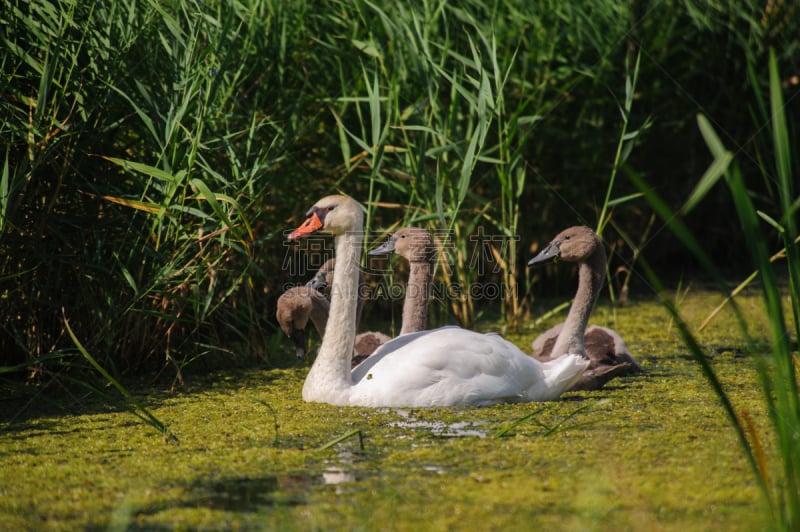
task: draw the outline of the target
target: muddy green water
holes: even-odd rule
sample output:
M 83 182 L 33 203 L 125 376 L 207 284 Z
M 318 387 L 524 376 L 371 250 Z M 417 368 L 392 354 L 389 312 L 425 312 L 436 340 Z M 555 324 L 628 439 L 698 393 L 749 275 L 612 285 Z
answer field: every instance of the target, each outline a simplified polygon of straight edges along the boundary
M 67 408 L 36 401 L 4 398 L 0 405 L 3 422 L 0 434 L 0 522 L 5 530 L 165 529 L 332 530 L 763 530 L 764 525 L 760 494 L 722 410 L 659 304 L 652 302 L 635 302 L 614 311 L 601 304 L 592 321 L 618 329 L 645 370 L 644 375 L 615 380 L 601 391 L 567 393 L 560 402 L 505 405 L 483 408 L 389 409 L 344 408 L 304 403 L 299 394 L 306 369 L 219 371 L 209 376 L 193 377 L 176 394 L 142 389 L 137 396 L 175 433 L 180 443 L 169 443 L 128 412 L 86 398 Z M 768 432 L 752 361 L 728 312 L 700 336 L 737 408 L 751 417 L 763 437 Z M 718 296 L 695 292 L 680 303 L 692 323 L 699 323 L 719 300 Z M 754 335 L 766 332 L 758 298 L 741 299 Z M 536 334 L 551 322 L 509 338 L 527 349 Z M 323 444 L 357 429 L 362 435 L 363 451 L 356 435 L 322 451 Z M 498 438 L 495 432 L 540 409 L 545 409 Z

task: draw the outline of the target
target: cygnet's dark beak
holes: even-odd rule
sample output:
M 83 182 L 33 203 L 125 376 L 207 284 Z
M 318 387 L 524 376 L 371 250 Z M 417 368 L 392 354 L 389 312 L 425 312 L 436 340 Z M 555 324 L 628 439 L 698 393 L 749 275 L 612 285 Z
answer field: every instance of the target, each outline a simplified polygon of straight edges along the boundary
M 390 237 L 386 242 L 374 249 L 368 252 L 368 256 L 378 255 L 382 255 L 394 253 L 395 249 L 396 239 L 395 237 Z
M 324 292 L 327 287 L 327 283 L 325 280 L 325 276 L 316 276 L 310 280 L 306 284 L 306 286 L 319 292 Z
M 557 261 L 560 256 L 560 242 L 555 240 L 548 244 L 544 249 L 526 263 L 529 267 L 532 266 Z
M 304 330 L 300 329 L 296 329 L 290 336 L 290 338 L 295 346 L 296 350 L 296 355 L 298 359 L 304 359 L 306 354 L 307 348 L 307 338 Z

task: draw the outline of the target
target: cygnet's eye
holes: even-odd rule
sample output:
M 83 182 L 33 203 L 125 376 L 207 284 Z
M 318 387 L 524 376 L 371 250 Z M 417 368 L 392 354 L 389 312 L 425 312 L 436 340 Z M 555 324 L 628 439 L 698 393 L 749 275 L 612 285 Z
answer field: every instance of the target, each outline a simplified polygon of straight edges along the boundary
M 570 235 L 566 235 L 564 238 L 565 240 L 569 240 L 571 237 Z
M 401 235 L 401 238 L 404 239 L 406 238 L 406 235 Z

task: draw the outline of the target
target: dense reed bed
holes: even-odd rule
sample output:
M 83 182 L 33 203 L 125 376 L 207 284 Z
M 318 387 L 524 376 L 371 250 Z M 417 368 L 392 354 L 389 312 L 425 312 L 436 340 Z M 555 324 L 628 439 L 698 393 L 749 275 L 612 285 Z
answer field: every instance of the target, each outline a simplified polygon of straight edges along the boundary
M 0 349 L 4 370 L 44 381 L 85 362 L 65 328 L 68 322 L 83 346 L 116 375 L 145 369 L 180 378 L 182 368 L 199 359 L 281 362 L 273 305 L 283 286 L 309 273 L 286 265 L 299 254 L 286 246 L 282 234 L 315 198 L 338 188 L 364 201 L 375 236 L 403 224 L 420 224 L 447 236 L 439 277 L 449 292 L 434 305 L 434 319 L 471 325 L 481 313 L 500 311 L 513 329 L 526 314 L 533 296 L 549 289 L 521 265 L 534 244 L 576 221 L 601 228 L 614 254 L 610 271 L 631 271 L 642 244 L 648 243 L 652 261 L 683 253 L 673 239 L 653 240 L 652 213 L 631 184 L 614 176 L 633 169 L 656 183 L 670 205 L 683 201 L 708 159 L 691 119 L 699 105 L 743 151 L 757 153 L 756 120 L 738 111 L 762 88 L 767 45 L 775 44 L 792 80 L 791 58 L 798 41 L 797 9 L 785 3 L 742 2 L 700 11 L 685 2 L 669 1 L 653 6 L 612 2 L 415 2 L 125 1 L 112 3 L 45 0 L 37 3 L 13 2 L 3 16 L 3 77 L 0 122 L 4 143 L 0 203 L 0 244 L 3 256 Z M 736 228 L 730 219 L 700 214 L 690 222 L 707 237 Z M 776 189 L 767 182 L 756 184 L 760 204 L 772 201 Z M 479 299 L 468 297 L 475 284 L 501 287 Z M 736 248 L 708 243 L 727 260 Z M 392 316 L 391 304 L 383 303 L 375 313 Z

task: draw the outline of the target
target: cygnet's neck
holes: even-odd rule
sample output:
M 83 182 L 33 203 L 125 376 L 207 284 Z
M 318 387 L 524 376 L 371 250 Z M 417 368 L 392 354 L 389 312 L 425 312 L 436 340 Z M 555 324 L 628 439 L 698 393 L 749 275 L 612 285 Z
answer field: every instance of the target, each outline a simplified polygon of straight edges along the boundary
M 329 314 L 330 314 L 330 305 L 328 300 L 321 293 L 313 289 L 309 289 L 309 295 L 311 304 L 310 308 L 309 317 L 314 325 L 321 338 L 323 338 Z
M 578 354 L 586 358 L 584 342 L 584 335 L 592 311 L 604 282 L 606 262 L 606 255 L 602 244 L 598 244 L 597 250 L 584 261 L 579 264 L 578 283 L 578 289 L 562 329 L 552 349 L 552 356 L 556 357 L 565 354 Z
M 322 343 L 317 357 L 305 381 L 303 388 L 303 400 L 311 402 L 323 402 L 342 405 L 347 404 L 352 383 L 351 374 L 351 361 L 356 329 L 356 308 L 358 296 L 359 273 L 359 262 L 361 251 L 362 237 L 360 232 L 349 232 L 335 237 L 336 264 L 331 292 L 330 311 Z
M 420 262 L 409 262 L 410 268 L 402 314 L 402 324 L 400 335 L 408 333 L 426 330 L 427 326 L 428 298 L 432 273 L 432 265 L 430 261 L 422 261 Z

